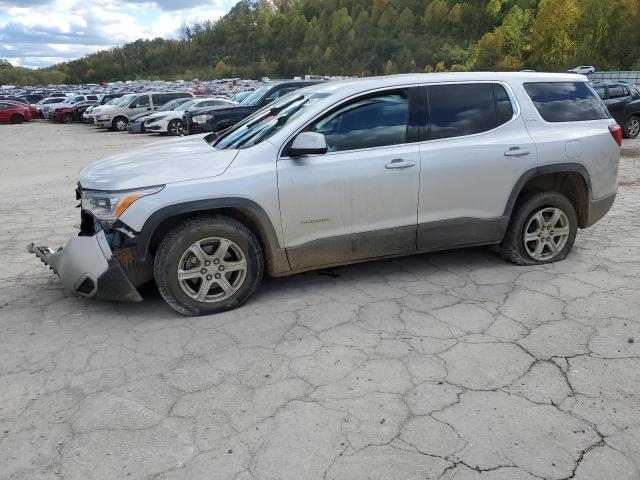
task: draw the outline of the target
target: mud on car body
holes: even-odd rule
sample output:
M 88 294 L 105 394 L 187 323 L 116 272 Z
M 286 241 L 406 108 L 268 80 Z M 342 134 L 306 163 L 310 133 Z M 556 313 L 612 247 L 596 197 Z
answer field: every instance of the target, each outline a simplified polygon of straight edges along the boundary
M 264 271 L 275 276 L 369 260 L 477 245 L 496 245 L 502 258 L 518 265 L 539 265 L 563 260 L 571 251 L 578 229 L 590 227 L 607 213 L 616 197 L 621 131 L 584 77 L 567 74 L 520 73 L 463 73 L 403 75 L 332 82 L 297 90 L 260 110 L 223 134 L 196 135 L 158 143 L 89 164 L 80 172 L 78 194 L 83 211 L 80 234 L 59 251 L 33 245 L 28 248 L 56 271 L 67 288 L 81 295 L 99 298 L 141 300 L 137 287 L 153 278 L 165 302 L 182 314 L 216 313 L 244 304 L 258 288 Z

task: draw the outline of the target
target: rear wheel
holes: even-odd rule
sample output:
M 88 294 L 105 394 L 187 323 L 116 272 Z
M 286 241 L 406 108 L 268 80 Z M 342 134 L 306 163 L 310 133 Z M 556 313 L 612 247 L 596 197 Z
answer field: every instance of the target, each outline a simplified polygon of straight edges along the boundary
M 627 119 L 623 128 L 623 133 L 626 138 L 632 139 L 637 137 L 640 133 L 640 116 L 634 116 Z
M 245 303 L 257 289 L 261 281 L 264 269 L 264 261 L 260 245 L 255 236 L 241 223 L 231 218 L 218 215 L 205 215 L 186 220 L 175 227 L 160 243 L 154 261 L 154 272 L 159 291 L 164 299 L 174 310 L 186 315 L 197 315 L 217 313 L 238 307 Z
M 72 123 L 73 119 L 71 114 L 67 113 L 65 113 L 62 119 L 63 123 Z
M 20 124 L 24 122 L 24 118 L 22 115 L 18 114 L 14 114 L 11 118 L 11 123 L 16 124 Z
M 169 122 L 167 130 L 169 134 L 174 136 L 178 136 L 182 135 L 184 131 L 182 121 L 178 119 L 174 119 Z
M 115 118 L 112 122 L 112 129 L 118 131 L 125 131 L 127 127 L 128 123 L 128 122 L 127 118 L 120 116 Z
M 519 265 L 531 265 L 552 263 L 564 259 L 573 247 L 578 226 L 578 218 L 572 203 L 562 194 L 555 192 L 533 192 L 524 196 L 517 204 L 509 224 L 505 237 L 499 247 L 499 252 L 504 259 Z

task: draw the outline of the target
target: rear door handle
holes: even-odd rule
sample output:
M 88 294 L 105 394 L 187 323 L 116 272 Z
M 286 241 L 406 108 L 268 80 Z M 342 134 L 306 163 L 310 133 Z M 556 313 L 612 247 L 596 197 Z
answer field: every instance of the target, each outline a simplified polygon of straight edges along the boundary
M 415 161 L 405 161 L 402 159 L 395 159 L 385 165 L 386 170 L 387 169 L 402 169 L 411 167 L 415 165 Z
M 510 156 L 517 157 L 529 155 L 532 152 L 529 150 L 522 149 L 518 147 L 513 147 L 503 153 L 506 156 Z

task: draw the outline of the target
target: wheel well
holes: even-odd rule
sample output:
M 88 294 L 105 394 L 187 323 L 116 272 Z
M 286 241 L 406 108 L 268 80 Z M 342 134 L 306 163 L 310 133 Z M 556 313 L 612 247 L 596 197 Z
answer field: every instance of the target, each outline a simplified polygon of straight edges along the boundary
M 572 202 L 577 214 L 580 228 L 585 228 L 588 223 L 589 205 L 589 191 L 584 177 L 579 172 L 558 172 L 556 173 L 543 174 L 530 179 L 525 184 L 519 194 L 519 198 L 524 194 L 532 190 L 555 191 L 564 195 Z
M 211 214 L 223 215 L 235 219 L 247 227 L 256 237 L 262 249 L 268 268 L 274 263 L 273 250 L 279 247 L 276 245 L 272 245 L 270 240 L 269 235 L 255 214 L 248 210 L 232 207 L 221 207 L 212 209 L 187 212 L 171 216 L 163 220 L 154 230 L 149 242 L 148 251 L 154 257 L 159 244 L 164 236 L 179 223 L 189 218 L 202 215 Z

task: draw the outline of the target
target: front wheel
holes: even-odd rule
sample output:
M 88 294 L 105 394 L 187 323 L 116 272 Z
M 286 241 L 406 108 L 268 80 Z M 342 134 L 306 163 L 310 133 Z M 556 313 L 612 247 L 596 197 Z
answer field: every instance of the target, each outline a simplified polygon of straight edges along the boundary
M 640 117 L 636 116 L 633 116 L 626 121 L 623 128 L 623 133 L 625 138 L 632 139 L 636 138 L 640 133 Z
M 128 120 L 124 117 L 117 117 L 113 120 L 112 125 L 112 129 L 118 131 L 125 131 L 127 127 L 128 124 Z
M 241 223 L 229 217 L 218 215 L 206 215 L 188 219 L 176 226 L 161 242 L 156 253 L 154 263 L 154 272 L 159 291 L 164 300 L 176 311 L 185 315 L 199 315 L 216 313 L 239 307 L 247 301 L 257 289 L 262 279 L 264 268 L 264 260 L 259 242 L 250 230 Z
M 24 120 L 23 116 L 22 116 L 18 114 L 14 114 L 11 118 L 11 123 L 16 124 L 22 124 Z
M 519 265 L 531 265 L 552 263 L 564 259 L 572 248 L 577 233 L 578 221 L 575 209 L 567 197 L 557 192 L 533 192 L 524 196 L 516 206 L 504 238 L 499 247 L 500 254 L 506 260 Z
M 173 119 L 168 125 L 168 129 L 167 130 L 169 134 L 175 136 L 179 136 L 183 134 L 184 132 L 182 121 L 177 119 Z
M 72 123 L 73 120 L 72 115 L 67 113 L 68 114 L 64 114 L 62 119 L 63 123 Z

